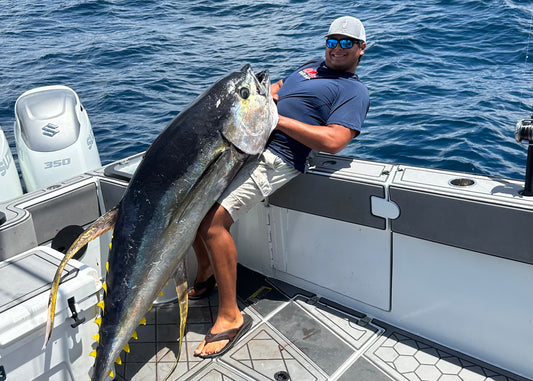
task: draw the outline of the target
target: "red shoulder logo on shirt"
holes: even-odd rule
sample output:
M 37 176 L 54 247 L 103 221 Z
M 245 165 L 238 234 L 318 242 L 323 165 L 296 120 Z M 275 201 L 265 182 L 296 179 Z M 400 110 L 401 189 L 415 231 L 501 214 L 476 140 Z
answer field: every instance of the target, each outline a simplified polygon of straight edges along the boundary
M 313 68 L 306 68 L 302 70 L 298 73 L 301 75 L 306 79 L 316 78 L 317 76 L 317 70 Z

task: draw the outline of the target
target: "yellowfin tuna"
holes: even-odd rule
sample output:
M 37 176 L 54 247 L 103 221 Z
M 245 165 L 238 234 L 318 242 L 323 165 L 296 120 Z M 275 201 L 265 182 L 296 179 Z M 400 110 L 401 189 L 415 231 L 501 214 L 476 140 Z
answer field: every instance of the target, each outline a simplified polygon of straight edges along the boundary
M 93 381 L 104 381 L 113 369 L 113 363 L 117 360 L 138 326 L 167 281 L 172 278 L 176 285 L 180 308 L 180 348 L 184 333 L 187 314 L 187 285 L 183 256 L 193 241 L 200 222 L 248 157 L 261 152 L 277 122 L 277 110 L 270 94 L 270 83 L 268 73 L 264 71 L 256 75 L 247 64 L 240 70 L 222 78 L 178 115 L 162 132 L 148 150 L 133 176 L 123 197 L 117 207 L 100 218 L 83 233 L 69 250 L 58 270 L 50 295 L 46 342 L 50 337 L 60 275 L 66 263 L 80 247 L 103 232 L 114 228 L 109 257 L 109 265 L 103 304 L 99 304 L 103 309 L 96 352 Z

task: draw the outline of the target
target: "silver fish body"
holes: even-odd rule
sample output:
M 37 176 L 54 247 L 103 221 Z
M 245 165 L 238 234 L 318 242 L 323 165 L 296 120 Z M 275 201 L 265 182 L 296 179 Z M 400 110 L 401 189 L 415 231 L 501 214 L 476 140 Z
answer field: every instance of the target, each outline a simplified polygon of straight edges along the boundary
M 106 281 L 107 289 L 94 370 L 92 381 L 99 381 L 105 379 L 115 360 L 165 284 L 172 276 L 193 241 L 200 222 L 240 168 L 247 156 L 260 153 L 277 121 L 277 112 L 269 91 L 270 84 L 267 72 L 256 76 L 248 64 L 238 72 L 229 75 L 216 83 L 173 120 L 152 144 L 135 173 L 120 203 L 109 258 L 109 270 Z
M 173 120 L 152 144 L 135 173 L 120 203 L 109 258 L 109 270 L 106 281 L 107 289 L 94 370 L 92 381 L 105 380 L 114 362 L 167 281 L 171 278 L 193 241 L 200 222 L 240 168 L 247 156 L 260 153 L 277 121 L 277 112 L 269 91 L 270 84 L 267 72 L 256 76 L 248 65 L 216 83 Z

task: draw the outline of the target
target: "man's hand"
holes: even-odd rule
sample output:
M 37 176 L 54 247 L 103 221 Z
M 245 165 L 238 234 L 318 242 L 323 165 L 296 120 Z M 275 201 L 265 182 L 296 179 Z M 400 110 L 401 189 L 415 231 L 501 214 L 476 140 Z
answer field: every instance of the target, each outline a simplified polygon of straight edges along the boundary
M 276 104 L 279 99 L 279 95 L 277 93 L 279 90 L 283 85 L 283 81 L 281 80 L 270 86 L 270 91 L 274 101 Z

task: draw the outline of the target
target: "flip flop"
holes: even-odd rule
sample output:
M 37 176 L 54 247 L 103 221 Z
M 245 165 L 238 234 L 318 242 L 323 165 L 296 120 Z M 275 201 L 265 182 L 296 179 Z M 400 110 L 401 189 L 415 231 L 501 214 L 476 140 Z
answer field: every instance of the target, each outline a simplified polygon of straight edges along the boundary
M 205 291 L 200 294 L 198 294 L 194 296 L 189 296 L 187 297 L 191 300 L 196 300 L 204 298 L 210 295 L 214 288 L 216 284 L 216 281 L 214 275 L 211 275 L 208 279 L 202 282 L 197 282 L 195 281 L 193 286 L 192 289 L 199 290 L 205 289 Z
M 230 350 L 238 340 L 248 332 L 252 326 L 253 320 L 250 316 L 243 314 L 243 323 L 240 328 L 230 329 L 217 334 L 211 334 L 211 328 L 204 338 L 206 344 L 218 341 L 225 340 L 229 340 L 225 347 L 220 351 L 216 353 L 204 355 L 194 355 L 206 359 L 213 358 L 221 356 Z

